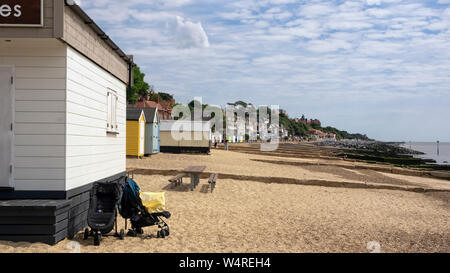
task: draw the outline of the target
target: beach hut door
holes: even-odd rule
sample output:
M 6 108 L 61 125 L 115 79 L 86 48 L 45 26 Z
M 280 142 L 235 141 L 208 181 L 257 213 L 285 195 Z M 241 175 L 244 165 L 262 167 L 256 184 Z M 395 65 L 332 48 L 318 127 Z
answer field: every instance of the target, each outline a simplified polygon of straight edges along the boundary
M 14 79 L 11 67 L 4 67 L 0 66 L 0 189 L 13 188 L 13 140 L 14 138 L 13 133 L 14 127 L 13 129 L 14 106 L 13 93 Z
M 139 148 L 139 154 L 144 154 L 145 152 L 145 122 L 140 122 L 140 131 Z

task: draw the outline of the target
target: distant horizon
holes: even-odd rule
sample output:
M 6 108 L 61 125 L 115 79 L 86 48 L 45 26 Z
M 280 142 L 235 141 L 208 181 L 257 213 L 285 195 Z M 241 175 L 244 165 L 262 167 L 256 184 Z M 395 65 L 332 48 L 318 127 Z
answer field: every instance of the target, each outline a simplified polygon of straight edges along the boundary
M 437 141 L 426 141 L 420 140 L 422 141 L 411 141 L 413 143 L 433 143 L 437 144 Z M 410 141 L 391 141 L 385 140 L 387 141 L 382 140 L 378 140 L 376 141 L 387 142 L 394 142 L 398 143 L 405 142 L 403 143 L 408 144 Z M 450 144 L 450 140 L 446 141 L 440 141 L 441 144 Z M 369 137 L 370 139 L 370 136 Z

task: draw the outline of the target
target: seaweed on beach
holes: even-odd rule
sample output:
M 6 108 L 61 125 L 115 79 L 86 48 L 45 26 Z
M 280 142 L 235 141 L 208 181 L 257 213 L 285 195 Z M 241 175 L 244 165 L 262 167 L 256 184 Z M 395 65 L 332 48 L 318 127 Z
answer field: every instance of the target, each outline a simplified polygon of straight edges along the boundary
M 397 155 L 389 153 L 388 154 L 384 154 L 380 152 L 369 152 L 362 150 L 350 150 L 345 152 L 338 154 L 338 158 L 339 157 L 350 159 L 354 159 L 368 162 L 381 163 L 386 163 L 390 164 L 403 166 L 420 165 L 436 163 L 434 160 L 423 159 L 419 158 L 415 158 L 411 156 L 405 155 Z
M 436 164 L 436 161 L 429 159 L 414 158 L 414 157 L 406 155 L 393 155 L 391 154 L 383 156 L 384 155 L 377 155 L 379 156 L 369 154 L 365 151 L 357 150 L 350 150 L 344 151 L 336 155 L 341 158 L 342 158 L 355 160 L 371 164 L 384 164 L 391 165 L 397 167 L 404 167 L 422 170 L 437 171 L 441 171 L 450 172 L 450 165 L 442 165 Z
M 415 168 L 424 170 L 437 171 L 441 171 L 450 172 L 450 165 L 446 165 L 430 164 L 422 164 L 424 165 L 412 166 Z
M 342 142 L 334 144 L 333 146 L 340 148 L 338 153 L 335 154 L 337 157 L 365 162 L 365 163 L 376 164 L 382 163 L 398 167 L 405 167 L 423 170 L 438 171 L 443 171 L 450 172 L 450 165 L 438 165 L 435 160 L 414 157 L 414 155 L 423 155 L 423 153 L 402 147 L 397 143 L 371 142 Z

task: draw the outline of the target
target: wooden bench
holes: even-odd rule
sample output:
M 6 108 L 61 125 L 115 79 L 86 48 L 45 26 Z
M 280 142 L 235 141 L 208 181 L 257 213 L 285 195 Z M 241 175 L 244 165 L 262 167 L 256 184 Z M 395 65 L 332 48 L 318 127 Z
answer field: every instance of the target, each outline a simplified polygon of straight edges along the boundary
M 175 187 L 180 185 L 184 182 L 182 180 L 185 175 L 186 174 L 182 173 L 180 174 L 179 174 L 170 179 L 169 180 L 170 184 L 171 182 L 174 188 Z
M 216 185 L 217 180 L 219 175 L 217 174 L 211 174 L 210 178 L 209 178 L 208 182 L 211 186 L 211 192 L 212 194 L 214 190 Z

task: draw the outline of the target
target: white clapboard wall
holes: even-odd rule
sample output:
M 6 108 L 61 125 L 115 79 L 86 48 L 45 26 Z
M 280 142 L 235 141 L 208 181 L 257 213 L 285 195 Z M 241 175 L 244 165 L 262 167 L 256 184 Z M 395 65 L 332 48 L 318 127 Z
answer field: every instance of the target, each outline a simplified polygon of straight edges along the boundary
M 69 190 L 124 172 L 126 167 L 126 84 L 122 82 L 70 47 L 57 40 L 47 39 L 24 40 L 14 45 L 0 43 L 0 65 L 15 65 L 15 145 L 14 180 L 16 191 L 62 191 Z M 118 115 L 119 135 L 107 134 L 107 95 L 108 89 L 116 91 L 119 98 Z
M 115 77 L 73 49 L 68 46 L 67 51 L 67 119 L 66 176 L 67 190 L 73 189 L 95 181 L 115 175 L 126 171 L 126 85 Z M 118 134 L 107 134 L 107 96 L 108 90 L 116 91 L 119 99 L 117 112 L 118 126 Z
M 14 128 L 15 140 L 14 179 L 15 189 L 19 191 L 46 191 L 58 191 L 65 190 L 65 135 L 66 81 L 65 77 L 66 71 L 66 46 L 55 40 L 36 39 L 32 42 L 25 40 L 19 43 L 9 44 L 4 42 L 0 44 L 0 64 L 15 66 L 15 124 Z

